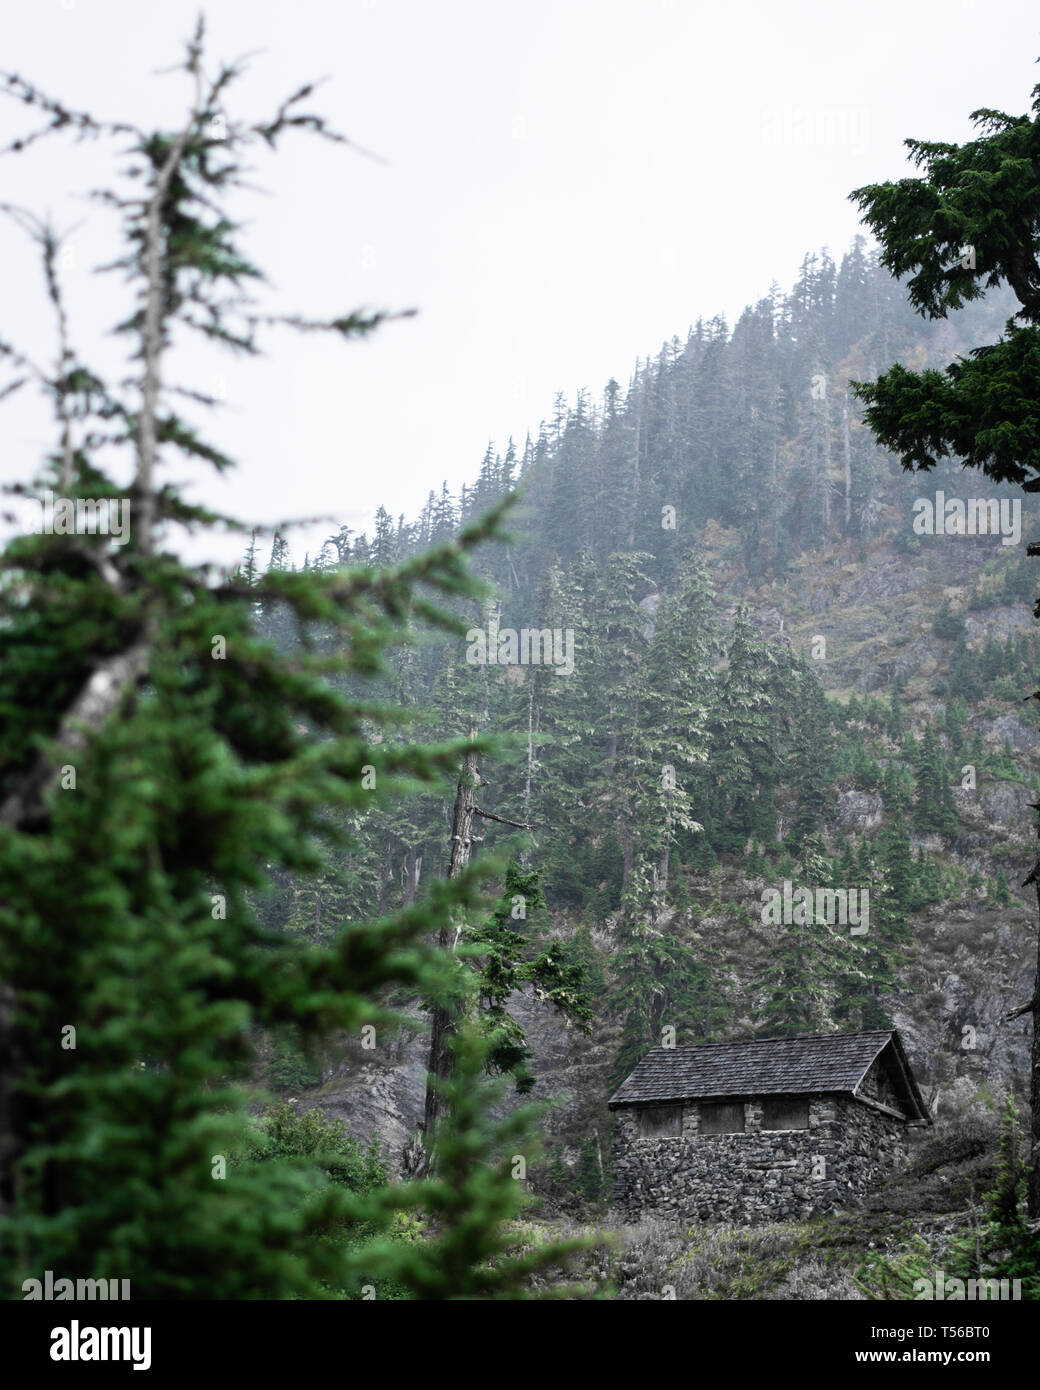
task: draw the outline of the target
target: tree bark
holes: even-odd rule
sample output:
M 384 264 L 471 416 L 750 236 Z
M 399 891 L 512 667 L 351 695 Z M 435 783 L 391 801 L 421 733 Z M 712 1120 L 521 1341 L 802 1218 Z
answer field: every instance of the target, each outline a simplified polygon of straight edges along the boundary
M 667 892 L 669 877 L 670 853 L 670 847 L 667 843 L 661 850 L 656 871 L 655 891 L 663 898 Z
M 605 766 L 605 773 L 608 778 L 612 778 L 615 773 L 618 744 L 618 736 L 615 728 L 611 728 L 608 733 Z M 612 708 L 610 712 L 611 721 L 615 718 L 615 712 Z
M 631 830 L 627 827 L 621 827 L 621 834 L 623 859 L 622 864 L 622 894 L 627 887 L 634 864 L 634 843 Z
M 431 1041 L 423 1128 L 428 1142 L 444 1109 L 444 1099 L 435 1088 L 434 1083 L 449 1080 L 453 1072 L 454 1057 L 449 1044 L 457 1029 L 459 1020 L 456 1013 L 438 1004 L 431 1013 Z M 448 874 L 449 879 L 456 877 L 468 866 L 473 839 L 472 830 L 476 790 L 481 781 L 474 752 L 469 752 L 464 758 L 458 783 L 452 821 L 452 835 Z M 462 931 L 458 922 L 440 927 L 438 943 L 441 950 L 454 951 Z
M 415 846 L 408 846 L 405 858 L 405 866 L 404 906 L 411 906 L 416 900 L 421 873 L 422 861 L 422 856 L 418 854 Z
M 388 832 L 383 862 L 377 911 L 380 917 L 385 914 L 389 897 L 389 891 L 393 878 L 393 859 L 395 847 L 395 837 L 393 832 Z

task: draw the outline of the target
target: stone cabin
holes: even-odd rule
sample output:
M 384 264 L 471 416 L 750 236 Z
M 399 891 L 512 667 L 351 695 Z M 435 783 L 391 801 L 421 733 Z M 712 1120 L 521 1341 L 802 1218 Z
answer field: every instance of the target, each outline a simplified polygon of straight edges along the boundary
M 635 1221 L 644 1213 L 692 1221 L 749 1223 L 760 1220 L 799 1218 L 839 1207 L 906 1162 L 910 1129 L 932 1123 L 896 1030 L 789 1037 L 651 1050 L 608 1101 L 614 1116 L 614 1200 L 624 1218 Z

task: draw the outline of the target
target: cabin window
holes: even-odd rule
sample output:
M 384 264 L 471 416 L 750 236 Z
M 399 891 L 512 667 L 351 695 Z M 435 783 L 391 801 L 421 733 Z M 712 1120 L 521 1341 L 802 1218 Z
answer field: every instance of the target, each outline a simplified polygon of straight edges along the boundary
M 677 1137 L 682 1135 L 683 1106 L 679 1105 L 668 1105 L 641 1108 L 639 1112 L 639 1136 L 645 1138 Z
M 700 1106 L 700 1134 L 705 1135 L 712 1135 L 734 1133 L 743 1133 L 745 1129 L 744 1102 L 735 1103 L 705 1103 Z
M 763 1100 L 762 1129 L 776 1131 L 805 1129 L 809 1128 L 809 1103 L 807 1098 L 799 1099 L 773 1098 Z

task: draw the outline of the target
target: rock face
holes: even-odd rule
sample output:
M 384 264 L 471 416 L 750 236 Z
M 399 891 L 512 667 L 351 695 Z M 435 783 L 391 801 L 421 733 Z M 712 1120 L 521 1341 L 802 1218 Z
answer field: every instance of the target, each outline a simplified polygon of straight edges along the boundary
M 874 1186 L 880 1178 L 905 1165 L 909 1146 L 909 1124 L 842 1094 L 808 1098 L 808 1128 L 786 1131 L 765 1131 L 762 1100 L 744 1100 L 745 1133 L 701 1134 L 700 1128 L 701 1105 L 687 1102 L 682 1108 L 681 1133 L 671 1137 L 642 1137 L 639 1107 L 627 1107 L 616 1114 L 614 1133 L 614 1196 L 616 1208 L 630 1221 L 649 1213 L 682 1221 L 751 1223 L 799 1218 L 841 1207 L 845 1200 Z
M 859 791 L 853 789 L 838 793 L 836 812 L 838 822 L 843 829 L 862 832 L 873 828 L 881 823 L 883 811 L 882 797 L 876 792 Z
M 1004 784 L 985 790 L 982 799 L 983 805 L 990 822 L 1001 828 L 1011 825 L 1021 826 L 1029 824 L 1029 806 L 1037 795 L 1029 788 Z
M 1007 740 L 1013 750 L 1020 751 L 1032 749 L 1040 740 L 1040 735 L 1035 728 L 1025 724 L 1017 715 L 1005 715 L 989 721 L 982 721 L 981 726 L 983 733 L 1002 743 Z
M 320 1108 L 328 1117 L 342 1121 L 348 1133 L 364 1143 L 375 1134 L 392 1166 L 400 1170 L 402 1152 L 423 1119 L 430 1038 L 425 1031 L 382 1037 L 377 1030 L 374 1047 L 367 1049 L 355 1040 L 348 1040 L 334 1062 L 325 1068 L 323 1086 L 299 1097 L 300 1109 Z M 414 1016 L 425 1024 L 423 1014 Z
M 984 618 L 977 618 L 970 614 L 965 614 L 965 629 L 967 640 L 995 636 L 1002 640 L 1034 630 L 1034 624 L 1028 611 L 1023 604 L 993 608 L 986 611 Z

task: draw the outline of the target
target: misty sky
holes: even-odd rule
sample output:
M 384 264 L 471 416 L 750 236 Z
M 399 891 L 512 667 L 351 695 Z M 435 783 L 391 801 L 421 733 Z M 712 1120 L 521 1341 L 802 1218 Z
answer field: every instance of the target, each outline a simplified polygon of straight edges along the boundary
M 255 166 L 263 193 L 235 198 L 234 213 L 249 222 L 244 245 L 274 281 L 270 307 L 331 316 L 360 306 L 419 309 L 418 317 L 387 325 L 367 344 L 273 335 L 265 360 L 238 364 L 187 345 L 169 373 L 175 379 L 226 391 L 230 404 L 211 432 L 241 463 L 226 484 L 176 463 L 172 476 L 198 478 L 194 496 L 253 521 L 323 514 L 368 531 L 377 505 L 414 517 L 430 489 L 472 481 L 489 439 L 502 449 L 551 416 L 554 394 L 588 387 L 596 400 L 611 375 L 626 387 L 635 363 L 700 317 L 735 316 L 777 282 L 787 291 L 806 251 L 826 246 L 838 261 L 858 227 L 851 188 L 908 174 L 903 137 L 959 141 L 971 138 L 970 110 L 983 106 L 1027 112 L 1040 48 L 1040 11 L 1023 0 L 876 0 L 871 5 L 830 0 L 482 0 L 217 0 L 205 7 L 212 59 L 261 50 L 230 104 L 244 116 L 263 116 L 305 79 L 328 77 L 312 105 L 384 163 L 299 135 Z M 184 77 L 155 75 L 178 60 L 199 6 L 182 0 L 8 0 L 2 9 L 4 65 L 97 117 L 177 125 L 190 92 Z M 104 334 L 124 306 L 119 278 L 88 273 L 115 253 L 114 221 L 82 195 L 112 180 L 118 145 L 51 140 L 1 164 L 0 197 L 78 227 L 65 271 L 76 345 L 88 358 L 117 371 L 122 347 Z M 46 357 L 54 342 L 31 246 L 4 224 L 1 336 Z M 19 397 L 6 405 L 0 480 L 28 480 L 54 436 L 46 411 Z M 0 143 L 33 122 L 27 107 L 0 103 Z M 314 525 L 291 541 L 297 562 L 335 527 Z

